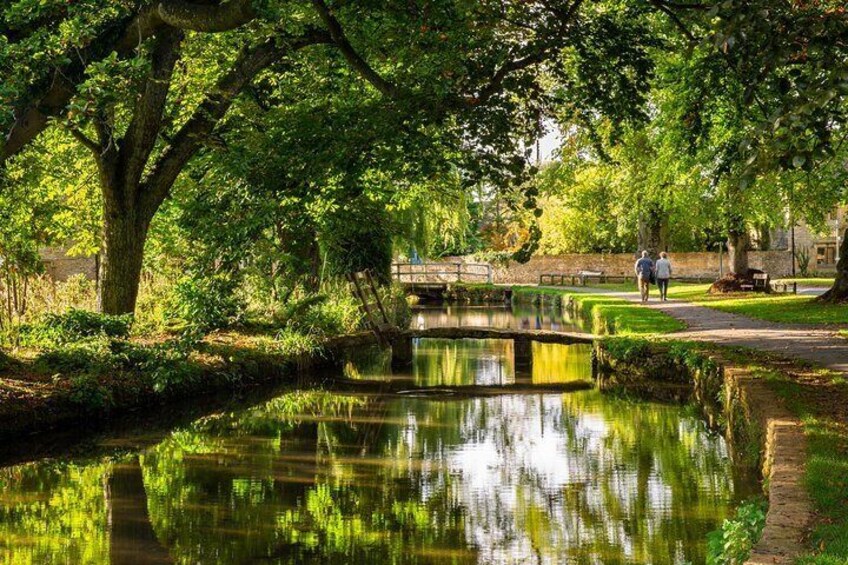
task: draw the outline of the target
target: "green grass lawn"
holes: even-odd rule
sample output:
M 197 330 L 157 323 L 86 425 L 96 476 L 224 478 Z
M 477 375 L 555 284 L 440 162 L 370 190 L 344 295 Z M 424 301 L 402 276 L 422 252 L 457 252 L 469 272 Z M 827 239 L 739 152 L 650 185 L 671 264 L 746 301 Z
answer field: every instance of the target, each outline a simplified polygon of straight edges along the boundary
M 708 285 L 676 285 L 669 288 L 669 296 L 686 300 L 723 311 L 775 322 L 823 325 L 848 325 L 848 304 L 835 305 L 816 302 L 815 297 L 788 294 L 739 293 L 735 294 L 707 294 Z
M 581 314 L 591 323 L 593 332 L 598 334 L 613 333 L 617 335 L 628 335 L 668 333 L 685 329 L 685 324 L 663 313 L 623 299 L 599 294 L 574 292 L 563 289 L 515 286 L 512 291 L 518 299 L 540 295 L 561 297 L 565 299 L 569 297 L 575 302 Z
M 672 283 L 669 289 L 669 297 L 686 300 L 722 311 L 780 323 L 792 323 L 835 326 L 848 325 L 848 304 L 837 305 L 818 303 L 814 297 L 788 294 L 741 293 L 729 294 L 708 294 L 709 284 Z M 628 283 L 603 284 L 597 287 L 608 290 L 636 292 L 636 284 Z M 652 286 L 652 295 L 656 297 L 656 288 Z M 824 279 L 807 279 L 811 280 L 826 280 Z

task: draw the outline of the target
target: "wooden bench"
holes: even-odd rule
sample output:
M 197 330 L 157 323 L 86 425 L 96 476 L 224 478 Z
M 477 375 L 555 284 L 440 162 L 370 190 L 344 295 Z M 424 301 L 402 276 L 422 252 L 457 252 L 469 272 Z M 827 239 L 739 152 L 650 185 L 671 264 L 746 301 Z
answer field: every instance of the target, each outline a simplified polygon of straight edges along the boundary
M 587 279 L 593 278 L 597 278 L 599 283 L 603 283 L 607 281 L 603 271 L 580 271 L 576 274 L 582 286 L 586 286 Z
M 769 280 L 769 275 L 766 273 L 754 273 L 752 283 L 744 283 L 740 285 L 741 290 L 746 291 L 768 292 L 770 288 Z

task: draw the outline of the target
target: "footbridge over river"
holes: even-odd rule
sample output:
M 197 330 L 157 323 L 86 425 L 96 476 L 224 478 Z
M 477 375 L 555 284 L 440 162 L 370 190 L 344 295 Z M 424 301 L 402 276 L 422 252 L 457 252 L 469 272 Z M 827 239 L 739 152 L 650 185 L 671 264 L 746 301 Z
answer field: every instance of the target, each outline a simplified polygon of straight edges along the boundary
M 408 294 L 415 295 L 422 299 L 438 299 L 442 297 L 449 286 L 468 283 L 493 284 L 493 269 L 491 264 L 485 263 L 439 262 L 424 262 L 422 263 L 393 263 L 391 271 L 392 279 L 405 289 Z
M 399 366 L 411 364 L 413 354 L 413 344 L 415 340 L 425 338 L 448 339 L 495 339 L 512 340 L 514 344 L 515 365 L 521 367 L 528 367 L 532 365 L 532 342 L 561 344 L 565 345 L 582 344 L 591 345 L 598 337 L 594 335 L 585 333 L 522 329 L 504 329 L 485 327 L 466 327 L 437 327 L 421 329 L 411 329 L 402 331 L 390 338 L 393 364 Z

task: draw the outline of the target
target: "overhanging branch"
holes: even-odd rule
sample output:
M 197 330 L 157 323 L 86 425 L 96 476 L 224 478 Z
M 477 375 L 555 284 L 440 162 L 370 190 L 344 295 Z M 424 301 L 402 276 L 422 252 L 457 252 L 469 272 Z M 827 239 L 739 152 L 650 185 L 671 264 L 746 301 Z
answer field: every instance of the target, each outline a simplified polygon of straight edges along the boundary
M 223 3 L 197 4 L 181 0 L 165 0 L 142 7 L 134 13 L 105 28 L 84 48 L 75 48 L 67 54 L 68 63 L 56 68 L 51 79 L 34 88 L 27 94 L 29 102 L 21 102 L 13 123 L 6 132 L 0 148 L 0 163 L 19 152 L 46 128 L 50 117 L 58 116 L 64 111 L 75 93 L 76 85 L 83 80 L 87 62 L 97 61 L 114 51 L 120 56 L 127 56 L 136 49 L 138 45 L 164 28 L 177 27 L 188 30 L 212 32 L 224 31 L 239 27 L 255 17 L 250 0 L 232 0 Z
M 251 0 L 231 0 L 218 4 L 198 4 L 182 0 L 164 0 L 158 4 L 158 16 L 167 24 L 181 29 L 202 32 L 220 32 L 234 29 L 247 23 L 257 17 Z
M 264 69 L 291 53 L 310 45 L 330 42 L 331 38 L 321 30 L 309 30 L 304 35 L 282 42 L 272 39 L 258 46 L 243 50 L 227 73 L 221 76 L 188 120 L 173 137 L 147 176 L 139 193 L 140 205 L 143 210 L 155 210 L 167 196 L 175 180 L 186 164 L 210 135 L 229 109 L 237 95 Z
M 397 86 L 385 79 L 370 66 L 365 60 L 352 46 L 348 40 L 340 24 L 330 11 L 323 0 L 313 0 L 313 5 L 327 28 L 334 44 L 338 47 L 349 64 L 353 68 L 382 94 L 392 99 L 400 97 L 400 91 Z

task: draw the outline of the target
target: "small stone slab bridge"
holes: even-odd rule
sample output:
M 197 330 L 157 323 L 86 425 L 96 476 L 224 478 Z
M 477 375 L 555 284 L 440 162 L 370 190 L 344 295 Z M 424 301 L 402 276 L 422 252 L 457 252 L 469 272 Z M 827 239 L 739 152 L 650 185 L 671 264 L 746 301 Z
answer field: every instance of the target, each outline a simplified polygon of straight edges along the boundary
M 426 338 L 445 339 L 511 339 L 514 343 L 515 365 L 525 367 L 532 364 L 532 342 L 551 343 L 567 345 L 578 344 L 593 344 L 597 336 L 585 333 L 548 331 L 549 330 L 507 329 L 463 326 L 465 327 L 440 327 L 404 330 L 389 338 L 393 352 L 392 356 L 393 364 L 398 365 L 408 364 L 412 362 L 412 344 L 414 339 Z

